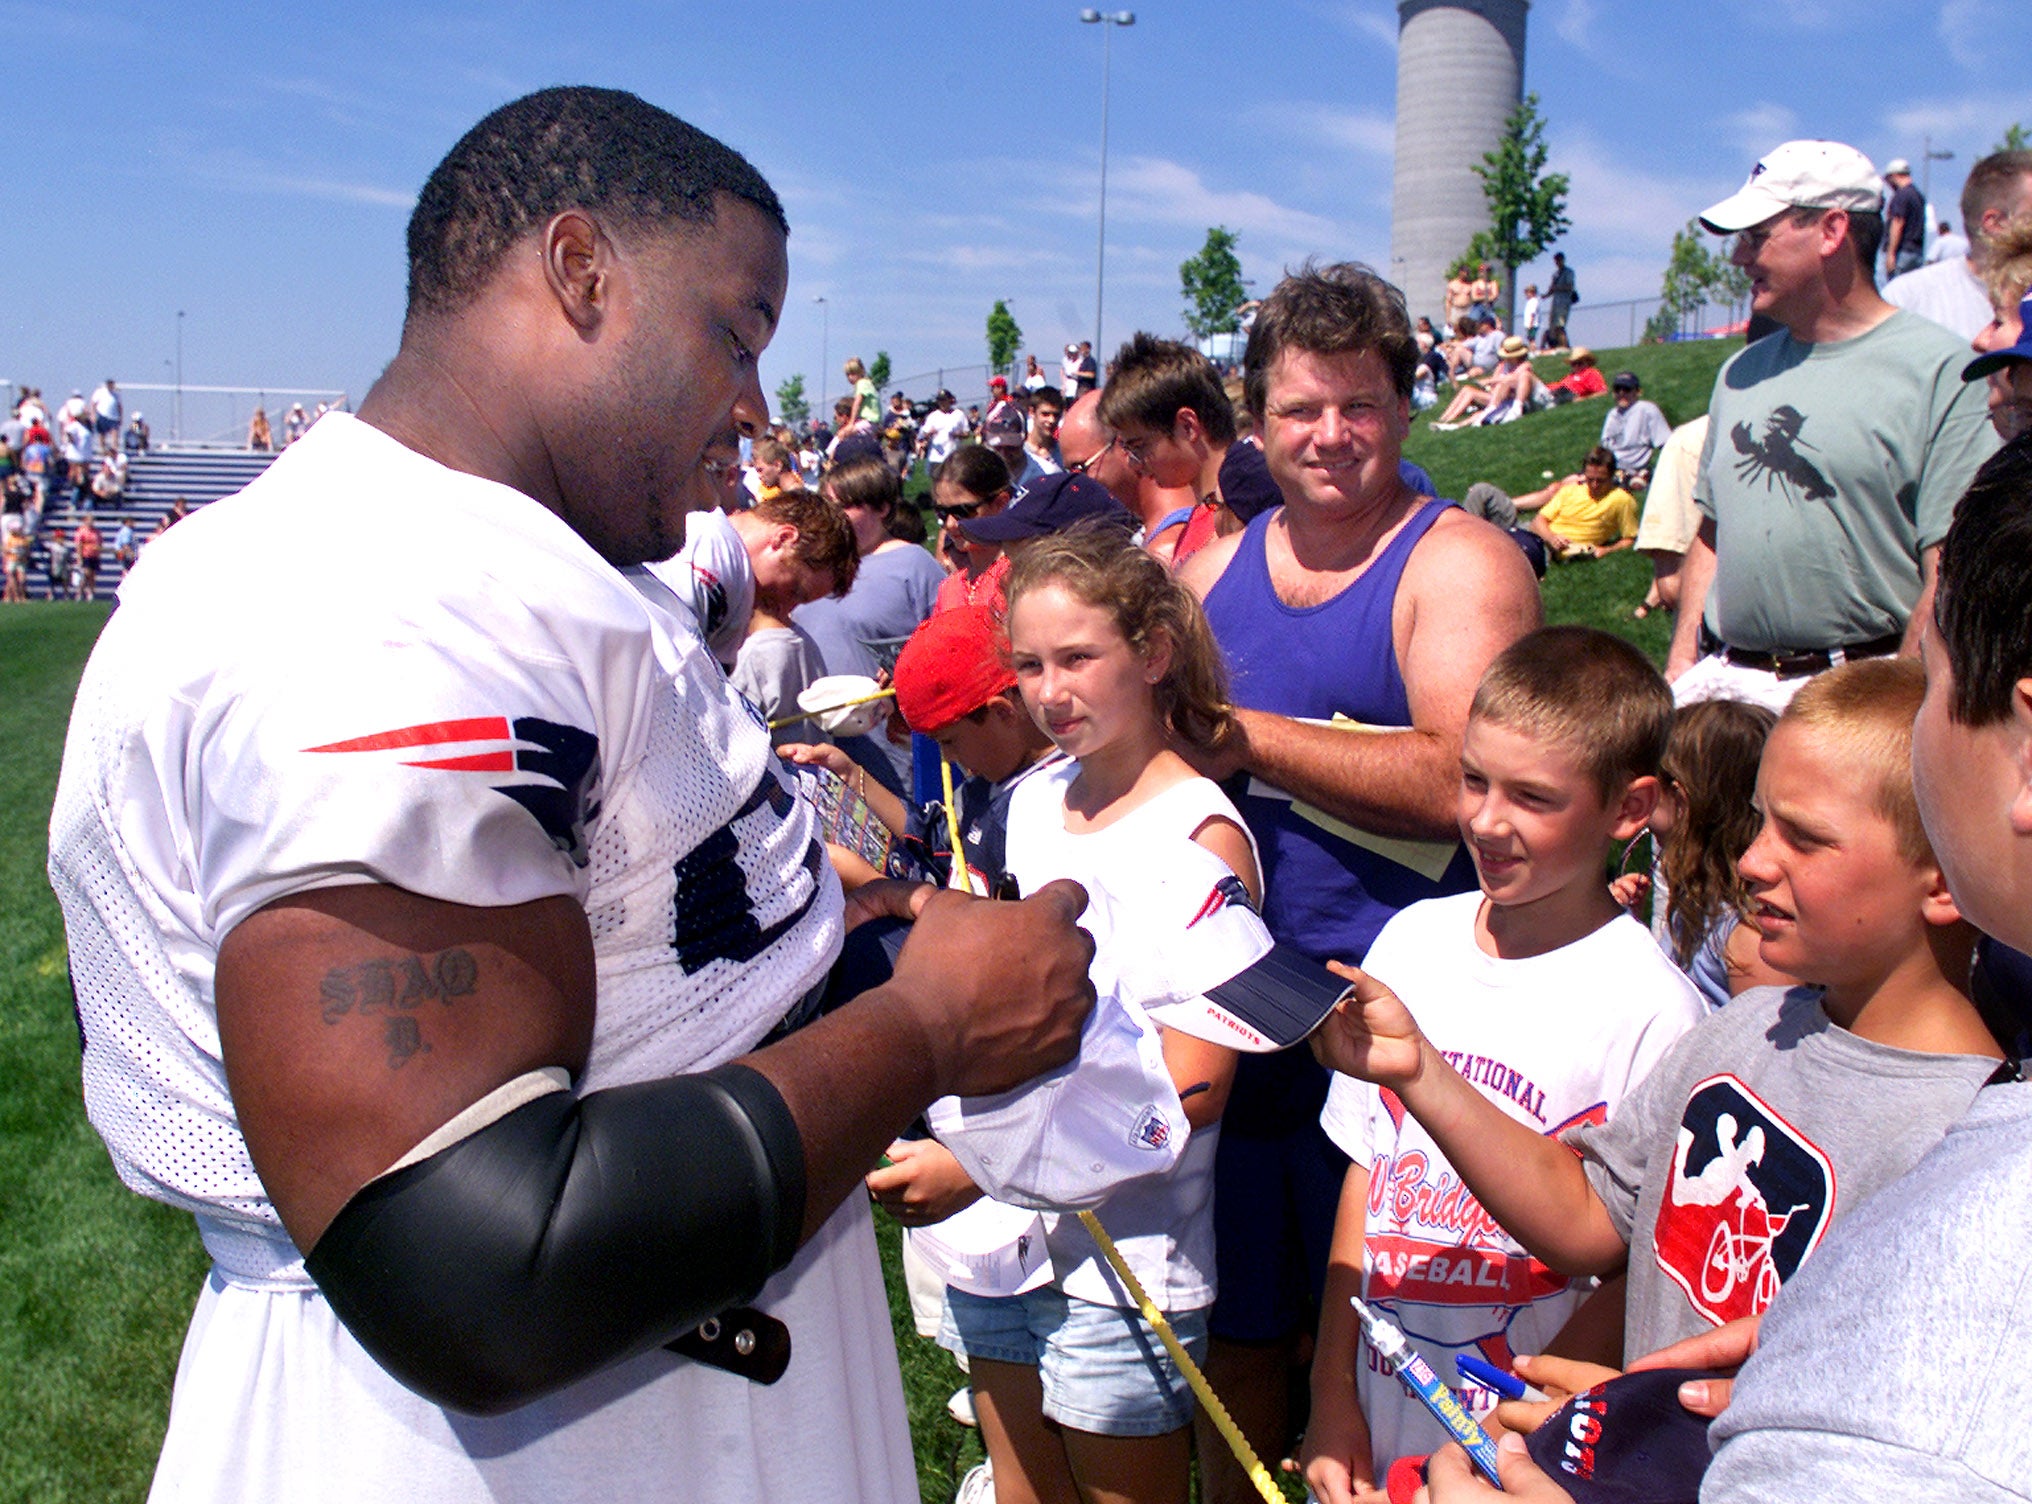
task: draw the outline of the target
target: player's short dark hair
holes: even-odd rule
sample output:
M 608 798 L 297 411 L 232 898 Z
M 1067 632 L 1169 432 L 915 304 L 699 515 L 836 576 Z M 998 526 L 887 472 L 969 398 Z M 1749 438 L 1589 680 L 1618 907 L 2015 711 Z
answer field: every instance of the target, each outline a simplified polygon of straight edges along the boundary
M 723 192 L 753 204 L 788 233 L 783 207 L 765 179 L 738 153 L 693 126 L 626 91 L 572 85 L 546 89 L 501 106 L 470 129 L 435 168 L 420 193 L 407 230 L 409 262 L 408 318 L 455 311 L 480 293 L 515 242 L 562 211 L 575 208 L 651 223 L 676 220 L 703 227 L 714 222 L 716 194 Z
M 1518 640 L 1495 659 L 1478 685 L 1470 710 L 1470 720 L 1482 720 L 1568 749 L 1607 800 L 1614 800 L 1634 778 L 1657 775 L 1668 741 L 1673 715 L 1672 693 L 1655 665 L 1633 644 L 1600 630 L 1574 625 L 1543 627 Z
M 1616 456 L 1606 446 L 1598 445 L 1589 450 L 1584 458 L 1583 468 L 1589 465 L 1601 465 L 1613 476 L 1617 468 Z
M 1223 390 L 1218 371 L 1204 354 L 1188 345 L 1139 331 L 1122 345 L 1111 363 L 1109 380 L 1101 390 L 1099 416 L 1108 427 L 1119 431 L 1126 425 L 1169 433 L 1180 409 L 1192 409 L 1212 442 L 1226 446 L 1235 440 L 1232 408 Z
M 1266 407 L 1268 371 L 1287 348 L 1325 356 L 1375 350 L 1383 359 L 1400 398 L 1410 398 L 1419 354 L 1402 293 L 1365 265 L 1348 261 L 1321 267 L 1309 261 L 1281 281 L 1259 308 L 1245 351 L 1243 365 L 1247 405 L 1260 423 Z
M 2032 675 L 2032 435 L 2020 436 L 1985 462 L 1959 504 L 1941 546 L 1934 608 L 1935 624 L 1953 677 L 1954 691 L 1949 708 L 1953 721 L 1977 728 L 2001 722 L 2009 716 L 2016 684 Z
M 1048 403 L 1062 410 L 1068 405 L 1062 389 L 1048 385 L 1027 392 L 1026 400 L 1033 405 L 1040 401 Z

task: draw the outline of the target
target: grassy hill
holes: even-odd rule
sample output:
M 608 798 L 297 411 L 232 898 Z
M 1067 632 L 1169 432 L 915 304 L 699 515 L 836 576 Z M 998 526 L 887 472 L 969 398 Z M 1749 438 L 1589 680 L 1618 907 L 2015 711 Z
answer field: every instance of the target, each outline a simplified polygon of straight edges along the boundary
M 1429 427 L 1444 403 L 1416 417 L 1404 453 L 1431 474 L 1441 496 L 1460 498 L 1474 481 L 1488 481 L 1514 495 L 1536 490 L 1552 479 L 1577 471 L 1587 450 L 1597 444 L 1610 399 L 1603 396 L 1536 413 L 1502 426 L 1438 432 Z M 1672 628 L 1668 619 L 1656 614 L 1639 623 L 1629 616 L 1649 588 L 1650 565 L 1627 550 L 1604 559 L 1553 565 L 1542 587 L 1547 620 L 1595 626 L 1630 638 L 1662 664 Z M 1605 377 L 1627 369 L 1639 375 L 1645 397 L 1658 403 L 1669 422 L 1676 426 L 1704 413 L 1718 368 L 1743 343 L 1738 339 L 1649 346 L 1597 352 Z M 1533 362 L 1539 375 L 1555 381 L 1566 372 L 1565 361 L 1549 356 Z
M 35 605 L 0 609 L 0 684 L 9 713 L 0 719 L 0 765 L 11 786 L 0 811 L 0 1439 L 0 1500 L 129 1500 L 143 1497 L 160 1443 L 179 1346 L 207 1266 L 190 1218 L 124 1191 L 83 1113 L 61 923 L 44 875 L 46 831 L 64 731 L 79 672 L 108 610 L 104 605 Z M 1434 434 L 1420 417 L 1406 451 L 1451 496 L 1482 478 L 1519 492 L 1573 469 L 1598 436 L 1606 399 L 1545 412 L 1496 429 Z M 978 1438 L 949 1420 L 943 1406 L 961 1378 L 947 1355 L 912 1335 L 896 1264 L 894 1225 L 878 1214 L 924 1496 L 942 1502 L 980 1453 Z M 1548 620 L 1586 622 L 1622 632 L 1662 658 L 1665 629 L 1657 619 L 1633 624 L 1627 613 L 1645 590 L 1649 566 L 1629 554 L 1554 568 L 1544 587 Z M 1702 412 L 1717 365 L 1736 345 L 1705 343 L 1604 353 L 1604 370 L 1633 369 L 1675 423 Z M 1544 373 L 1556 377 L 1564 363 L 1548 359 Z

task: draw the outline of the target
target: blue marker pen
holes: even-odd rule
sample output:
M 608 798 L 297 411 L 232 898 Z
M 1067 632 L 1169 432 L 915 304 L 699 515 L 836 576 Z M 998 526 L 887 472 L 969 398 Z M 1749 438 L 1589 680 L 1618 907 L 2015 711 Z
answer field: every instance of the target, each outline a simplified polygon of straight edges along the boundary
M 1429 1364 L 1409 1343 L 1402 1331 L 1393 1322 L 1371 1310 L 1358 1296 L 1349 1298 L 1361 1321 L 1366 1338 L 1384 1364 L 1414 1392 L 1429 1411 L 1462 1446 L 1479 1471 L 1500 1490 L 1495 1444 L 1448 1386 L 1441 1382 Z
M 1545 1393 L 1509 1372 L 1474 1356 L 1463 1354 L 1455 1357 L 1455 1364 L 1458 1371 L 1495 1392 L 1506 1400 L 1526 1400 L 1532 1402 L 1544 1402 L 1549 1398 Z

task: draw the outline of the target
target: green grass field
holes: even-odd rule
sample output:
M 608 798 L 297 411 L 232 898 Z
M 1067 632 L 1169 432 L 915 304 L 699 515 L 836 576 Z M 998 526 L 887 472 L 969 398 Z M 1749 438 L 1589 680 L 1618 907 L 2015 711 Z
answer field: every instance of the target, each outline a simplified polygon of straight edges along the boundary
M 61 924 L 44 876 L 47 824 L 67 716 L 80 669 L 108 609 L 104 605 L 37 605 L 0 609 L 0 769 L 9 795 L 0 806 L 0 1261 L 0 1501 L 116 1501 L 142 1498 L 159 1448 L 179 1345 L 207 1265 L 190 1219 L 124 1191 L 83 1113 Z M 1406 451 L 1452 496 L 1478 478 L 1521 492 L 1574 468 L 1598 435 L 1605 400 L 1542 413 L 1501 428 L 1435 435 L 1420 418 Z M 913 1335 L 895 1261 L 896 1229 L 878 1214 L 924 1498 L 942 1504 L 981 1453 L 977 1436 L 948 1419 L 944 1404 L 961 1379 L 949 1356 Z M 1656 618 L 1637 624 L 1628 615 L 1649 580 L 1646 563 L 1625 552 L 1604 560 L 1554 567 L 1544 589 L 1548 620 L 1584 622 L 1622 633 L 1662 659 L 1667 628 Z M 1605 369 L 1633 368 L 1675 423 L 1701 412 L 1716 367 L 1735 345 L 1711 343 L 1606 353 Z

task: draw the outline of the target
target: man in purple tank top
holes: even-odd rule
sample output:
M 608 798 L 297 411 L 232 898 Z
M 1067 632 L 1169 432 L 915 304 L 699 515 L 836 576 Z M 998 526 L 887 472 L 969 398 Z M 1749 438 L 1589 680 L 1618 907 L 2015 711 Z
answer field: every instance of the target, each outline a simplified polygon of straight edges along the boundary
M 1262 850 L 1266 921 L 1275 936 L 1318 960 L 1358 961 L 1388 916 L 1408 903 L 1474 885 L 1456 830 L 1462 734 L 1474 689 L 1491 659 L 1541 622 L 1537 585 L 1520 549 L 1499 529 L 1402 484 L 1398 470 L 1418 352 L 1401 294 L 1365 267 L 1344 263 L 1287 277 L 1260 308 L 1244 358 L 1245 393 L 1284 503 L 1195 554 L 1179 573 L 1202 598 L 1229 667 L 1243 734 L 1208 775 L 1226 779 Z M 1287 1379 L 1299 1336 L 1311 1327 L 1329 1256 L 1328 1241 L 1346 1162 L 1317 1128 L 1327 1074 L 1302 1052 L 1246 1058 L 1225 1116 L 1216 1173 L 1217 1297 L 1208 1372 L 1261 1455 L 1285 1456 Z M 1248 1497 L 1246 1481 L 1205 1427 L 1201 1435 L 1202 1497 L 1212 1504 Z

